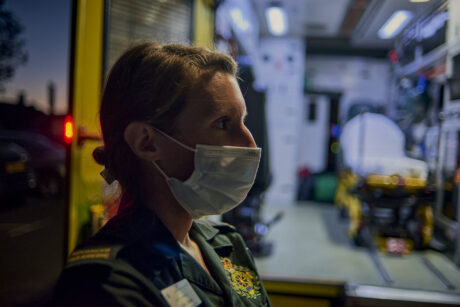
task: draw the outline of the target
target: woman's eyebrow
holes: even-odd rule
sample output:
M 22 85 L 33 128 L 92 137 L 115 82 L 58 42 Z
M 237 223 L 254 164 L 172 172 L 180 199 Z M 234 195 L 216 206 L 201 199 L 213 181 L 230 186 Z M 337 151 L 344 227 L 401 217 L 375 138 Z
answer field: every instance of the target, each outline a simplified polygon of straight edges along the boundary
M 222 115 L 222 114 L 227 112 L 228 110 L 228 109 L 219 104 L 215 103 L 209 107 L 210 113 L 213 116 Z
M 216 101 L 217 103 L 212 104 L 210 107 L 210 113 L 214 114 L 233 113 L 237 110 L 236 109 L 234 105 L 230 105 L 230 106 L 226 103 L 218 103 L 225 100 L 220 100 L 222 101 Z M 246 114 L 246 110 L 245 109 L 244 114 Z
M 214 99 L 212 103 L 208 103 L 204 106 L 203 111 L 212 117 L 217 116 L 228 115 L 232 115 L 236 114 L 241 116 L 241 118 L 245 118 L 247 115 L 247 108 L 244 102 L 242 106 L 243 110 L 239 107 L 239 103 L 228 103 L 228 99 Z M 210 101 L 205 99 L 193 99 L 189 101 Z

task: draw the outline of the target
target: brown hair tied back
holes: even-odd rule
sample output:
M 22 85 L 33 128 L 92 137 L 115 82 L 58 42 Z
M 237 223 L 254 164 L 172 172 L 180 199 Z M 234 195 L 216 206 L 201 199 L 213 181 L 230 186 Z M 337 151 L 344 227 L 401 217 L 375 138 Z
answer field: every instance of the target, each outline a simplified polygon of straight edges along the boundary
M 116 179 L 111 169 L 106 166 L 106 161 L 107 161 L 105 148 L 104 146 L 100 146 L 96 148 L 95 148 L 93 152 L 93 157 L 94 159 L 97 163 L 105 166 L 104 170 L 100 173 L 101 175 L 105 180 L 108 184 L 112 184 Z
M 101 165 L 104 165 L 105 167 L 106 161 L 106 157 L 105 148 L 104 146 L 100 146 L 96 148 L 95 148 L 93 152 L 93 157 L 96 162 Z
M 175 125 L 175 119 L 182 109 L 189 93 L 203 81 L 206 76 L 210 76 L 216 72 L 224 72 L 236 76 L 237 66 L 233 59 L 223 54 L 198 47 L 192 47 L 175 44 L 165 45 L 149 42 L 137 45 L 126 51 L 113 66 L 110 72 L 104 88 L 100 110 L 100 120 L 103 137 L 104 145 L 95 149 L 92 155 L 97 163 L 104 165 L 110 172 L 114 179 L 118 180 L 124 192 L 128 191 L 134 198 L 138 194 L 140 167 L 138 160 L 125 141 L 123 136 L 125 128 L 130 122 L 137 121 L 147 122 L 167 133 L 173 133 Z

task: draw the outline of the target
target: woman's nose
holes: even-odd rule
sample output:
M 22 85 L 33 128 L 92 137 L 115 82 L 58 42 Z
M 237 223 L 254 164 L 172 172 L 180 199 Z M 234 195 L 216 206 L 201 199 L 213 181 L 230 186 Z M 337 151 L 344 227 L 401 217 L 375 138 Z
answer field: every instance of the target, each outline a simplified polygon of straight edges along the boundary
M 242 141 L 243 145 L 240 145 L 244 147 L 256 148 L 257 146 L 255 141 L 251 133 L 247 127 L 245 126 L 243 126 L 243 134 Z

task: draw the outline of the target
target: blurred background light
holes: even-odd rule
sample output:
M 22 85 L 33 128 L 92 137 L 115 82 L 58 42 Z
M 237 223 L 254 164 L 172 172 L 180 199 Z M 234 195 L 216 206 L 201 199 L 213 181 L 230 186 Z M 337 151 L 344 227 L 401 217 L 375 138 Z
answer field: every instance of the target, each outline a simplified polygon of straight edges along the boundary
M 287 20 L 287 16 L 286 12 L 283 7 L 271 6 L 273 7 L 268 7 L 265 12 L 266 17 L 269 30 L 271 34 L 279 36 L 282 35 L 286 34 L 288 30 Z
M 244 31 L 248 29 L 249 29 L 249 23 L 245 20 L 243 15 L 240 9 L 236 8 L 235 8 L 230 11 L 230 14 L 234 23 L 240 30 Z
M 412 12 L 408 11 L 400 10 L 402 11 L 397 11 L 391 15 L 391 16 L 380 29 L 378 32 L 378 36 L 383 39 L 389 39 L 395 37 L 411 20 L 413 16 Z

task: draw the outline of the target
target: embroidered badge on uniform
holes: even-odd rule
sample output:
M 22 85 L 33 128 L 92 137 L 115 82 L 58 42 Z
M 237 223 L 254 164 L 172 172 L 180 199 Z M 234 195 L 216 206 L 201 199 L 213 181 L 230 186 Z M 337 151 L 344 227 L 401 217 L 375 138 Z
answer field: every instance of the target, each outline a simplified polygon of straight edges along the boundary
M 220 257 L 221 260 L 226 271 L 233 288 L 237 293 L 243 296 L 250 298 L 255 298 L 261 295 L 260 288 L 260 281 L 256 273 L 249 269 L 245 267 L 237 265 L 232 264 L 230 259 L 226 257 Z

